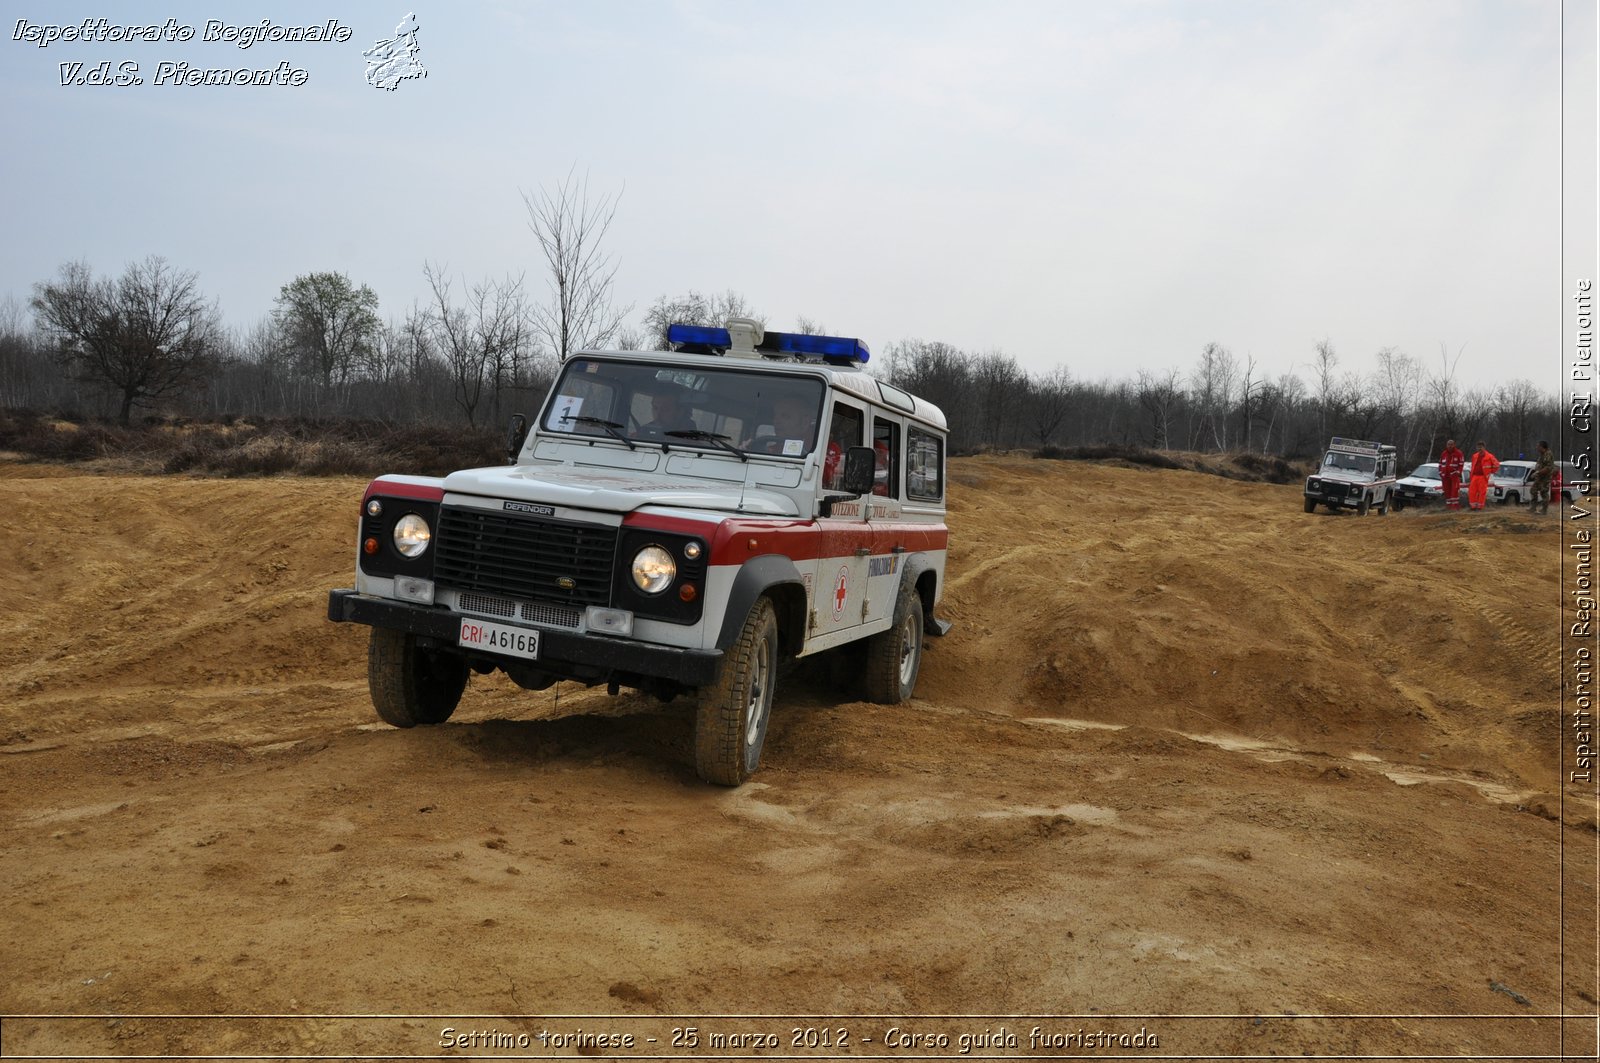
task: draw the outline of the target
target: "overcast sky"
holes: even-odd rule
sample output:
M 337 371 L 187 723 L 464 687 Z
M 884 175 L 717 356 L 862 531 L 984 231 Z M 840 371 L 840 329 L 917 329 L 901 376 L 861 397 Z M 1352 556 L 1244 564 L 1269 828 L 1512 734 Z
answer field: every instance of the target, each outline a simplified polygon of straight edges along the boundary
M 1518 376 L 1554 393 L 1560 387 L 1571 291 L 1562 260 L 1562 10 L 1569 60 L 1594 61 L 1594 0 L 1265 0 L 963 3 L 604 0 L 476 4 L 7 3 L 0 69 L 0 179 L 8 196 L 0 292 L 21 301 L 71 258 L 108 273 L 153 253 L 197 274 L 232 326 L 248 327 L 269 313 L 280 286 L 306 271 L 339 270 L 376 290 L 387 318 L 425 297 L 425 260 L 472 280 L 524 271 L 534 295 L 547 289 L 520 193 L 586 173 L 592 195 L 621 194 L 607 248 L 618 262 L 616 299 L 640 312 L 659 295 L 734 289 L 780 329 L 803 315 L 879 350 L 912 337 L 1012 355 L 1034 372 L 1064 364 L 1083 379 L 1130 379 L 1139 368 L 1188 370 L 1210 340 L 1274 373 L 1307 370 L 1316 340 L 1331 339 L 1346 370 L 1370 371 L 1377 349 L 1394 346 L 1437 371 L 1447 347 L 1465 384 L 1490 388 Z M 33 43 L 18 26 L 110 22 L 192 25 L 193 42 Z M 425 77 L 386 91 L 368 85 L 363 53 L 413 10 Z M 300 86 L 202 87 L 154 84 L 159 63 L 306 70 Z M 349 42 L 203 42 L 208 19 L 258 26 L 262 17 L 288 27 L 338 20 Z M 61 85 L 60 63 L 137 63 L 142 86 Z

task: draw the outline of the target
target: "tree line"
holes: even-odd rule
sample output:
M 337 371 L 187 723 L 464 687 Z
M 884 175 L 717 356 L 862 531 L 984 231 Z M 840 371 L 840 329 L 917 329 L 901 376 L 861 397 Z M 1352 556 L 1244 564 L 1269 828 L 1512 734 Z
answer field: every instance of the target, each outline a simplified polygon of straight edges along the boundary
M 547 268 L 544 296 L 533 296 L 523 275 L 472 279 L 456 275 L 446 264 L 423 264 L 428 299 L 384 320 L 376 293 L 341 272 L 298 275 L 280 287 L 271 316 L 246 329 L 227 329 L 216 302 L 205 297 L 197 275 L 154 256 L 127 266 L 119 276 L 96 276 L 88 263 L 67 262 L 52 279 L 37 283 L 25 308 L 12 299 L 0 305 L 0 408 L 52 410 L 131 421 L 135 410 L 218 417 L 246 415 L 374 418 L 398 422 L 493 424 L 538 405 L 562 360 L 575 349 L 661 349 L 670 323 L 721 324 L 731 317 L 767 318 L 735 291 L 660 296 L 629 325 L 632 308 L 612 301 L 615 262 L 602 250 L 618 197 L 592 195 L 572 174 L 554 187 L 523 195 L 528 224 Z M 1561 421 L 1558 397 L 1519 379 L 1489 389 L 1461 387 L 1448 349 L 1434 367 L 1392 348 L 1380 349 L 1363 369 L 1348 368 L 1329 340 L 1308 345 L 1304 373 L 1267 374 L 1252 356 L 1238 357 L 1219 342 L 1204 345 L 1187 369 L 1141 370 L 1130 380 L 1085 381 L 1064 367 L 1028 372 L 1009 353 L 968 351 L 944 342 L 902 338 L 877 353 L 869 371 L 942 407 L 949 421 L 952 452 L 1126 444 L 1166 450 L 1250 452 L 1292 459 L 1316 454 L 1334 434 L 1394 443 L 1404 464 L 1427 460 L 1450 437 L 1468 446 L 1481 437 L 1503 458 L 1531 454 L 1538 439 L 1556 439 Z M 793 330 L 824 334 L 822 324 L 800 317 Z

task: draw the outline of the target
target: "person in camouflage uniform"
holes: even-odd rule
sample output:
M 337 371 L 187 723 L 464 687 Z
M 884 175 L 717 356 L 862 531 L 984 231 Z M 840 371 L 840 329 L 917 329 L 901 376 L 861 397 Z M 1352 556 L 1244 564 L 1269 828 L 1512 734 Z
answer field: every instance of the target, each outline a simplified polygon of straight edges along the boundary
M 1539 441 L 1537 457 L 1531 480 L 1531 511 L 1537 513 L 1546 513 L 1550 502 L 1552 482 L 1556 469 L 1555 461 L 1547 441 Z

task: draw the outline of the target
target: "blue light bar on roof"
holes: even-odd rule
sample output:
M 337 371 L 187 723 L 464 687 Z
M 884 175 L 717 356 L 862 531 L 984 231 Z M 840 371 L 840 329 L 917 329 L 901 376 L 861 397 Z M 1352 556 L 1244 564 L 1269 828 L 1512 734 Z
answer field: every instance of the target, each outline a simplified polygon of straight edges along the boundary
M 727 328 L 721 328 L 673 323 L 667 329 L 667 341 L 672 344 L 695 344 L 724 349 L 731 345 L 731 337 Z
M 799 354 L 831 358 L 841 358 L 865 364 L 871 358 L 867 345 L 858 339 L 851 338 L 768 332 L 760 349 L 772 349 L 782 353 Z
M 865 364 L 870 358 L 869 347 L 859 339 L 767 331 L 755 349 L 761 353 L 805 356 Z M 714 327 L 673 323 L 667 330 L 668 343 L 680 346 L 687 345 L 726 350 L 733 344 L 729 329 Z

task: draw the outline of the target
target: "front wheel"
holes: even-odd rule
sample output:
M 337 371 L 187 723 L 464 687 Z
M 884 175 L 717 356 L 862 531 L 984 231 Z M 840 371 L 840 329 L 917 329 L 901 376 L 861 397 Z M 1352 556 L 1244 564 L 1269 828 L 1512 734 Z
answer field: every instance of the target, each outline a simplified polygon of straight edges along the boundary
M 762 597 L 752 609 L 736 641 L 727 652 L 718 681 L 699 691 L 695 727 L 695 754 L 697 774 L 706 782 L 729 786 L 740 785 L 757 769 L 772 707 L 778 655 L 778 628 L 775 611 L 769 599 Z
M 393 726 L 404 728 L 442 723 L 454 713 L 470 675 L 466 660 L 455 655 L 419 648 L 415 635 L 387 628 L 372 628 L 369 644 L 369 691 L 378 716 Z
M 1356 511 L 1358 516 L 1364 516 L 1369 512 L 1370 506 L 1370 498 L 1364 494 L 1357 502 Z
M 1317 504 L 1316 500 L 1307 496 L 1304 500 L 1304 511 L 1307 513 L 1311 513 L 1315 511 Z
M 914 587 L 908 584 L 901 590 L 890 629 L 868 639 L 866 678 L 866 692 L 869 700 L 881 704 L 896 704 L 910 699 L 919 673 L 923 634 L 924 614 L 922 602 Z

